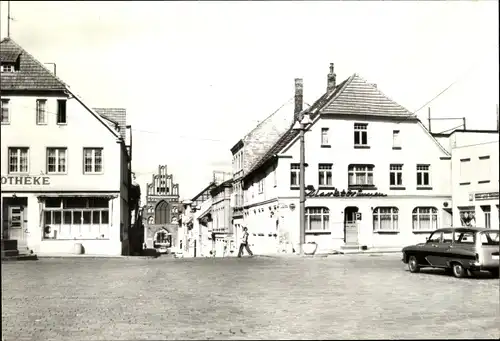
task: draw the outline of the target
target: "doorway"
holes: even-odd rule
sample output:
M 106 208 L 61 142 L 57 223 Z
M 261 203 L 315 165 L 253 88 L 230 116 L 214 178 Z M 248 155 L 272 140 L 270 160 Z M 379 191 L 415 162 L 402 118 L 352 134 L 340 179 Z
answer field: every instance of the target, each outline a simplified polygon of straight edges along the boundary
M 3 217 L 2 226 L 2 238 L 4 239 L 17 240 L 18 249 L 25 249 L 27 246 L 27 236 L 28 232 L 27 217 L 27 198 L 3 198 L 2 217 Z
M 359 208 L 354 206 L 350 206 L 345 208 L 344 213 L 344 241 L 346 245 L 358 245 L 358 232 L 357 213 L 359 212 Z

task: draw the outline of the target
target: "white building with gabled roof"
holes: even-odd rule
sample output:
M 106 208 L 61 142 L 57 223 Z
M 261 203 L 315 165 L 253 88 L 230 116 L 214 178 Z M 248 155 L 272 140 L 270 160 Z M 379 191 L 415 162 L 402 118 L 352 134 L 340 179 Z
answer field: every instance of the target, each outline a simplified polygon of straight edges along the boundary
M 429 232 L 439 227 L 450 226 L 452 222 L 451 197 L 451 154 L 437 142 L 415 115 L 385 95 L 375 86 L 356 74 L 336 85 L 332 65 L 326 92 L 306 111 L 311 114 L 312 123 L 305 134 L 306 224 L 306 242 L 316 242 L 320 251 L 331 251 L 349 247 L 360 248 L 395 248 L 424 240 Z M 282 136 L 253 166 L 244 176 L 244 220 L 251 236 L 251 246 L 256 254 L 299 250 L 299 171 L 300 165 L 298 132 L 290 127 Z
M 61 80 L 10 38 L 0 41 L 1 95 L 1 175 L 2 239 L 15 239 L 21 252 L 30 250 L 39 255 L 78 253 L 109 255 L 127 254 L 129 249 L 128 230 L 130 222 L 129 198 L 131 157 L 126 134 L 126 113 L 124 109 L 92 109 Z

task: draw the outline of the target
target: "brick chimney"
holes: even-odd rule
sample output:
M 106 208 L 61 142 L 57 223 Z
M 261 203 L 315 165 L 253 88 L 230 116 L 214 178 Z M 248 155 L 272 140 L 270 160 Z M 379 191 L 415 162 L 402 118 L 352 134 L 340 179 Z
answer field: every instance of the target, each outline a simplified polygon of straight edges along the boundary
M 302 112 L 303 108 L 303 79 L 299 78 L 295 78 L 295 98 L 294 117 L 296 121 L 298 119 L 298 115 Z
M 330 71 L 327 78 L 327 92 L 328 94 L 332 93 L 335 89 L 336 85 L 336 75 L 334 72 L 334 63 L 330 63 Z

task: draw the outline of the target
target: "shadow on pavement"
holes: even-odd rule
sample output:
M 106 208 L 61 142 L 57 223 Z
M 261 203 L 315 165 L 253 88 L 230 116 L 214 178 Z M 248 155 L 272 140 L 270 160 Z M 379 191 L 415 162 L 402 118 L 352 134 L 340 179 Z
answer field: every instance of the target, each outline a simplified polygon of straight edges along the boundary
M 418 275 L 420 274 L 432 276 L 437 276 L 452 277 L 453 279 L 453 275 L 448 271 L 444 269 L 426 268 L 420 270 L 420 272 L 416 274 L 411 274 L 414 275 Z M 483 271 L 479 272 L 475 272 L 472 276 L 468 276 L 462 279 L 481 280 L 486 280 L 484 279 L 493 280 L 498 280 L 498 277 L 493 276 L 492 274 L 486 271 Z M 407 269 L 404 270 L 408 273 L 410 273 L 411 272 Z

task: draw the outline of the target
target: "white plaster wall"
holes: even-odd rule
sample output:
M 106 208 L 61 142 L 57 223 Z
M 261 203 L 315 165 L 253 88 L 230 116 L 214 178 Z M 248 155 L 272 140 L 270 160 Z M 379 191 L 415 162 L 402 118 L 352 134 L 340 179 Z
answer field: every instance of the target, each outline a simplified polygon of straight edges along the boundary
M 483 134 L 483 138 L 486 142 L 480 144 L 464 145 L 460 147 L 453 148 L 452 152 L 452 156 L 453 208 L 453 222 L 454 226 L 461 226 L 459 211 L 458 207 L 474 206 L 476 214 L 476 226 L 484 227 L 484 214 L 480 205 L 491 205 L 491 219 L 492 227 L 498 226 L 498 199 L 482 200 L 475 200 L 475 193 L 499 193 L 499 148 L 498 135 L 496 141 L 490 142 L 487 140 L 492 138 L 491 134 Z M 461 174 L 460 169 L 461 159 L 470 159 L 470 170 L 469 174 Z M 481 135 L 477 133 L 471 134 L 476 141 L 481 139 Z M 488 156 L 491 158 L 486 163 L 478 158 Z M 463 140 L 466 140 L 466 135 L 462 134 Z
M 1 142 L 1 171 L 2 177 L 8 175 L 8 147 L 29 147 L 29 174 L 22 175 L 39 176 L 50 176 L 50 186 L 18 185 L 2 184 L 2 191 L 21 190 L 81 190 L 120 191 L 122 182 L 121 169 L 121 157 L 122 151 L 116 137 L 75 99 L 67 99 L 67 124 L 61 125 L 56 124 L 57 100 L 63 97 L 28 97 L 13 96 L 4 98 L 10 98 L 10 124 L 2 125 Z M 46 147 L 67 147 L 67 174 L 46 174 Z M 103 174 L 83 174 L 83 147 L 103 147 Z M 36 99 L 47 98 L 47 125 L 36 125 Z
M 28 196 L 28 213 L 29 247 L 39 254 L 73 252 L 74 241 L 54 240 L 42 240 L 42 230 L 40 219 L 40 207 L 36 196 L 29 193 L 38 192 L 80 191 L 87 192 L 113 192 L 120 197 L 112 200 L 113 211 L 110 215 L 110 240 L 86 240 L 80 241 L 84 246 L 86 253 L 120 255 L 122 250 L 120 239 L 120 223 L 123 223 L 125 244 L 127 239 L 128 218 L 127 187 L 127 160 L 125 152 L 115 136 L 105 126 L 74 98 L 67 100 L 67 124 L 57 125 L 57 100 L 65 97 L 4 96 L 10 99 L 10 124 L 3 124 L 1 128 L 1 156 L 0 168 L 2 177 L 19 176 L 48 177 L 50 185 L 25 185 L 7 181 L 2 184 L 2 196 L 11 196 L 14 192 L 19 197 Z M 24 174 L 8 174 L 8 147 L 29 147 L 29 171 Z M 47 147 L 67 147 L 67 170 L 65 174 L 46 174 Z M 103 148 L 103 174 L 83 174 L 83 147 L 96 147 Z M 36 99 L 46 99 L 47 125 L 36 125 Z
M 333 163 L 333 186 L 340 190 L 348 188 L 348 164 L 374 164 L 374 181 L 377 191 L 391 195 L 417 195 L 422 196 L 451 195 L 450 167 L 451 161 L 443 158 L 449 158 L 423 126 L 415 121 L 387 121 L 369 119 L 327 118 L 322 118 L 313 125 L 305 135 L 306 157 L 306 185 L 312 185 L 318 189 L 318 163 Z M 298 190 L 290 190 L 290 163 L 299 163 L 299 141 L 297 140 L 290 148 L 282 153 L 292 158 L 280 158 L 279 167 L 279 196 L 293 196 L 298 195 Z M 432 190 L 418 190 L 416 184 L 416 164 L 431 164 L 431 184 Z M 407 190 L 389 190 L 389 164 L 403 164 L 403 185 Z M 354 123 L 368 123 L 368 141 L 369 149 L 354 149 Z M 331 148 L 321 148 L 321 128 L 329 128 Z M 393 130 L 400 130 L 401 150 L 393 150 Z

